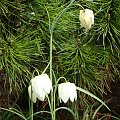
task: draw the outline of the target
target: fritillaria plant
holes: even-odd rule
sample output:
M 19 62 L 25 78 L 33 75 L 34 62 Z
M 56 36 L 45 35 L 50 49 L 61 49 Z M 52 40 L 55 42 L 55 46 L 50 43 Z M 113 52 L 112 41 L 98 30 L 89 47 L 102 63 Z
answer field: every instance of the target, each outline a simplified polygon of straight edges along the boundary
M 46 96 L 48 99 L 49 104 L 50 108 L 50 112 L 52 117 L 52 120 L 55 120 L 55 115 L 57 110 L 62 109 L 62 107 L 58 108 L 56 108 L 55 98 L 57 98 L 54 95 L 56 95 L 56 88 L 58 88 L 58 98 L 60 101 L 61 102 L 67 103 L 70 98 L 71 103 L 72 101 L 73 103 L 76 99 L 77 101 L 77 90 L 78 90 L 87 94 L 94 98 L 100 102 L 104 105 L 109 109 L 104 102 L 103 102 L 98 98 L 91 93 L 79 87 L 78 87 L 73 83 L 67 82 L 65 78 L 65 82 L 63 83 L 58 84 L 58 83 L 60 79 L 58 79 L 55 86 L 53 88 L 52 86 L 52 82 L 47 74 L 40 74 L 42 75 L 35 76 L 35 77 L 31 79 L 31 84 L 28 88 L 28 91 L 30 99 L 35 103 L 36 103 L 37 99 L 37 97 L 40 101 L 44 101 Z M 63 108 L 71 112 L 73 114 L 74 118 L 75 116 L 71 109 L 67 108 Z M 52 95 L 54 96 L 50 96 L 49 98 L 48 93 L 49 95 L 51 91 L 53 93 Z M 51 103 L 52 101 L 50 101 L 50 97 L 54 98 L 53 100 L 53 103 Z M 53 115 L 54 113 L 54 117 Z
M 103 101 L 102 101 L 97 97 L 91 93 L 79 87 L 78 87 L 73 83 L 67 82 L 65 79 L 65 83 L 62 83 L 58 84 L 61 78 L 59 78 L 56 82 L 56 80 L 53 82 L 53 77 L 52 60 L 52 48 L 53 32 L 56 25 L 59 19 L 64 13 L 73 3 L 76 0 L 71 0 L 70 4 L 57 15 L 53 21 L 51 25 L 50 20 L 50 16 L 48 11 L 46 7 L 47 14 L 48 13 L 50 33 L 50 60 L 48 65 L 45 69 L 43 73 L 43 74 L 36 76 L 31 80 L 31 83 L 29 87 L 28 86 L 28 91 L 30 99 L 35 103 L 36 103 L 37 98 L 42 101 L 46 100 L 45 99 L 45 97 L 47 97 L 50 109 L 50 112 L 46 112 L 51 114 L 51 118 L 52 120 L 56 120 L 56 111 L 60 109 L 65 109 L 72 113 L 75 119 L 75 115 L 73 112 L 70 108 L 62 107 L 56 108 L 56 104 L 55 99 L 58 98 L 60 101 L 61 102 L 67 103 L 70 98 L 71 103 L 72 101 L 73 103 L 76 99 L 77 101 L 77 90 L 89 95 L 90 96 L 94 98 L 100 102 L 104 105 L 109 109 Z M 82 7 L 83 10 L 80 10 L 80 14 L 79 19 L 81 23 L 81 26 L 85 28 L 87 32 L 91 27 L 93 23 L 94 25 L 94 16 L 93 11 L 89 9 L 85 9 Z M 46 70 L 50 65 L 50 79 L 49 76 L 46 74 L 44 74 Z M 58 88 L 58 96 L 57 98 L 56 96 L 56 92 Z M 31 120 L 33 120 L 33 116 L 32 114 Z M 54 86 L 52 83 L 55 83 Z M 51 94 L 50 95 L 50 96 L 47 95 Z M 32 113 L 33 115 L 33 110 Z M 80 4 L 79 6 L 81 6 Z

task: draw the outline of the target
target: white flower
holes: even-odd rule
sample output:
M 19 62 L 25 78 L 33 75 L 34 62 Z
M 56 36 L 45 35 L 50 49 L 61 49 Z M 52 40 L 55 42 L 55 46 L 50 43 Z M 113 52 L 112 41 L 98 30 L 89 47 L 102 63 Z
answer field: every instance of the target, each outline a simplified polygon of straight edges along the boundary
M 31 15 L 35 15 L 35 13 L 33 12 L 31 12 Z
M 89 9 L 84 9 L 86 10 L 80 10 L 79 21 L 80 19 L 81 25 L 81 26 L 85 28 L 87 32 L 89 29 L 90 29 L 92 24 L 94 24 L 94 15 L 93 11 Z
M 74 83 L 66 82 L 67 83 L 62 83 L 58 85 L 58 93 L 60 101 L 61 103 L 61 99 L 65 104 L 69 99 L 73 102 L 75 100 L 77 100 L 77 94 L 76 87 Z
M 28 91 L 30 99 L 35 103 L 37 98 L 42 101 L 44 101 L 46 94 L 49 94 L 52 88 L 52 83 L 48 75 L 46 74 L 42 74 L 37 76 L 36 76 L 31 80 L 31 84 L 28 88 Z M 32 87 L 32 99 L 31 96 L 31 85 Z

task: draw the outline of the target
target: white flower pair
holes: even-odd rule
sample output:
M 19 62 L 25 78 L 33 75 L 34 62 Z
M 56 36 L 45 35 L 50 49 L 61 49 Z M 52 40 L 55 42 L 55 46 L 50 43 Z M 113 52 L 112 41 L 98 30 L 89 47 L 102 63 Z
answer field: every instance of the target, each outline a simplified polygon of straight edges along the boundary
M 31 81 L 31 85 L 28 87 L 28 91 L 30 99 L 35 103 L 36 103 L 37 98 L 42 101 L 44 101 L 46 94 L 49 94 L 52 89 L 52 82 L 47 74 L 42 74 L 37 76 L 35 76 Z M 69 99 L 73 102 L 75 100 L 77 100 L 77 94 L 76 87 L 74 83 L 66 82 L 67 83 L 62 83 L 58 85 L 58 95 L 61 103 L 61 99 L 65 104 Z

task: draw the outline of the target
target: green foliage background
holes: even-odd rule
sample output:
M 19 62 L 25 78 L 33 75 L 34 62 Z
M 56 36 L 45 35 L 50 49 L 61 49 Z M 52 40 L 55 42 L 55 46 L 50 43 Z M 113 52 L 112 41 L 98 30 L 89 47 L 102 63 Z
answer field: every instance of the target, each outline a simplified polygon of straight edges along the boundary
M 119 18 L 120 10 L 120 0 L 97 0 L 93 1 L 81 0 L 76 0 L 72 6 L 60 19 L 57 24 L 53 34 L 53 70 L 57 78 L 63 76 L 69 81 L 76 83 L 76 85 L 81 87 L 95 94 L 103 95 L 107 90 L 110 91 L 110 85 L 111 81 L 120 79 L 119 73 L 120 69 L 120 16 Z M 70 3 L 66 0 L 5 0 L 1 0 L 0 3 L 0 72 L 5 74 L 4 80 L 9 84 L 9 88 L 10 92 L 15 88 L 17 93 L 17 91 L 22 91 L 28 84 L 31 78 L 34 71 L 38 70 L 41 74 L 49 62 L 50 37 L 49 24 L 48 12 L 49 13 L 50 21 L 52 22 L 56 15 Z M 95 19 L 95 23 L 92 27 L 90 31 L 86 33 L 84 29 L 85 28 L 81 28 L 79 18 L 79 10 L 81 9 L 78 4 L 82 5 L 84 8 L 88 8 L 94 11 Z M 79 97 L 80 105 L 91 104 L 91 98 L 88 99 L 88 96 L 83 96 L 83 94 L 79 92 Z M 4 79 L 1 77 L 1 83 Z M 46 71 L 49 72 L 49 70 Z

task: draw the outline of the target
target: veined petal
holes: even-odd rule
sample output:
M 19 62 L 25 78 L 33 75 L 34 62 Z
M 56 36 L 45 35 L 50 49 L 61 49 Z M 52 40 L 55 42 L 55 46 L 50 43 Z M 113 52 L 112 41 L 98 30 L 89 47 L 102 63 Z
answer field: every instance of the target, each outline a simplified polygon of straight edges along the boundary
M 66 82 L 67 83 L 62 83 L 58 85 L 58 91 L 60 102 L 62 100 L 65 104 L 69 99 L 69 97 L 72 102 L 77 99 L 77 94 L 76 87 L 74 83 Z
M 88 19 L 86 19 L 86 22 L 88 20 L 88 23 L 91 23 L 91 25 L 94 24 L 94 15 L 93 11 L 89 9 L 85 9 L 85 17 L 86 15 Z
M 60 100 L 60 104 L 61 103 L 63 91 L 63 87 L 60 83 L 58 86 L 58 95 Z
M 39 100 L 44 101 L 45 97 L 45 92 L 42 87 L 41 85 L 41 81 L 37 78 L 33 80 L 32 85 L 33 92 L 35 93 Z
M 59 98 L 65 103 L 69 100 L 69 96 L 67 87 L 65 83 L 61 83 L 60 85 L 59 83 L 58 90 Z
M 81 25 L 81 26 L 85 28 L 87 32 L 89 29 L 90 29 L 92 24 L 94 24 L 94 16 L 93 11 L 89 9 L 84 9 L 86 10 L 80 10 L 79 21 L 80 19 Z
M 42 74 L 38 76 L 37 75 L 34 79 L 33 77 L 32 84 L 33 88 L 37 87 L 41 87 L 45 92 L 45 93 L 49 94 L 51 89 L 52 89 L 52 82 L 47 74 Z
M 33 91 L 36 95 L 39 100 L 44 101 L 46 93 L 47 94 L 49 94 L 52 88 L 52 82 L 48 76 L 47 74 L 43 74 L 36 76 L 31 80 L 32 84 L 32 87 Z
M 49 94 L 52 88 L 52 82 L 47 74 L 41 74 L 40 77 L 41 82 L 42 80 L 41 86 L 45 92 L 45 93 Z
M 70 83 L 69 86 L 70 95 L 70 99 L 73 103 L 74 100 L 77 100 L 77 94 L 76 87 L 74 83 Z
M 35 93 L 37 94 L 37 98 L 41 101 L 44 101 L 45 99 L 45 95 L 46 95 L 44 91 L 43 90 L 42 88 L 41 91 L 39 93 Z
M 86 23 L 85 22 L 84 17 L 85 19 L 85 14 L 84 10 L 80 10 L 80 14 L 79 19 L 81 23 L 81 26 L 84 27 Z

